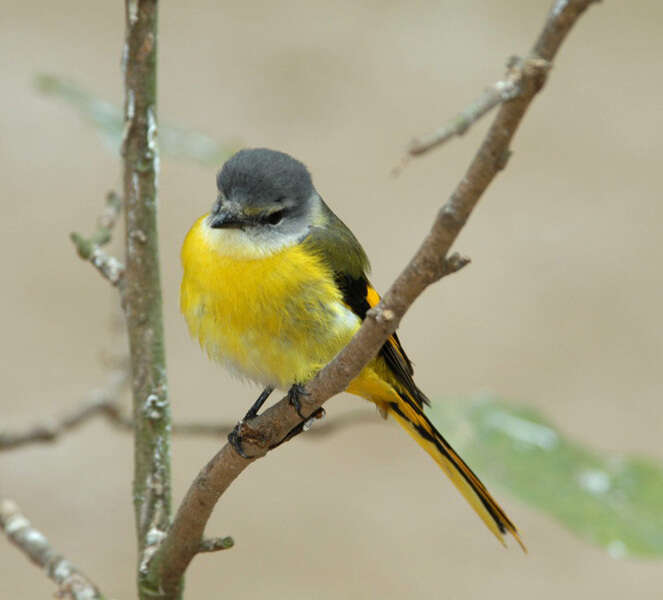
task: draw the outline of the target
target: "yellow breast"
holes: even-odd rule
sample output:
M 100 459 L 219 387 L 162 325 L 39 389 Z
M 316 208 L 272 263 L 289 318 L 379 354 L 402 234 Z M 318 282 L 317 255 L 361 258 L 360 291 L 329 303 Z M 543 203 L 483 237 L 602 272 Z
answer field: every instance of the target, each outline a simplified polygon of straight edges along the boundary
M 222 362 L 242 375 L 263 384 L 285 389 L 294 383 L 307 381 L 344 346 L 359 326 L 359 320 L 342 302 L 341 294 L 334 283 L 332 274 L 319 257 L 311 253 L 300 243 L 276 249 L 242 238 L 243 232 L 208 228 L 205 215 L 197 221 L 187 235 L 182 250 L 183 278 L 181 288 L 181 308 L 191 332 L 211 358 Z

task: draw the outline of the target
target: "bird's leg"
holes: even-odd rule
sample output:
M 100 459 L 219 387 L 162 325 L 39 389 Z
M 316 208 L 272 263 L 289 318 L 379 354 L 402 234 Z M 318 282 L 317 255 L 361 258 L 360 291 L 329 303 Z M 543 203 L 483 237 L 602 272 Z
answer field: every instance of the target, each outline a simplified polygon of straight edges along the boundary
M 256 417 L 260 409 L 271 394 L 273 392 L 274 388 L 268 385 L 261 393 L 257 399 L 254 403 L 250 408 L 241 421 L 247 421 L 252 419 Z
M 251 420 L 257 416 L 260 409 L 273 391 L 274 387 L 267 386 L 261 393 L 257 399 L 244 416 L 235 426 L 232 431 L 228 434 L 228 441 L 232 447 L 236 450 L 238 454 L 244 458 L 252 458 L 245 454 L 242 447 L 241 428 L 245 422 Z
M 294 383 L 290 388 L 287 395 L 290 405 L 294 407 L 296 411 L 302 420 L 305 421 L 309 420 L 310 418 L 303 415 L 301 411 L 302 407 L 301 401 L 301 397 L 309 395 L 305 390 L 303 385 L 298 383 Z
M 305 416 L 302 412 L 302 408 L 301 397 L 308 395 L 302 384 L 296 383 L 290 387 L 287 396 L 290 404 L 295 409 L 302 421 L 292 429 L 282 440 L 270 447 L 272 449 L 291 439 L 300 433 L 309 430 L 315 419 L 321 419 L 326 415 L 325 410 L 321 407 L 317 409 L 309 416 Z
M 289 402 L 296 410 L 302 421 L 292 429 L 288 433 L 284 438 L 269 448 L 270 450 L 293 438 L 304 431 L 309 430 L 315 420 L 323 418 L 326 414 L 324 408 L 320 407 L 307 417 L 301 412 L 302 407 L 301 400 L 302 396 L 308 395 L 302 384 L 293 384 L 289 390 L 287 395 Z M 228 436 L 228 440 L 230 444 L 236 451 L 241 456 L 248 459 L 253 458 L 245 454 L 242 445 L 241 429 L 245 422 L 257 417 L 258 412 L 274 389 L 273 387 L 266 387 L 245 415 L 233 429 Z

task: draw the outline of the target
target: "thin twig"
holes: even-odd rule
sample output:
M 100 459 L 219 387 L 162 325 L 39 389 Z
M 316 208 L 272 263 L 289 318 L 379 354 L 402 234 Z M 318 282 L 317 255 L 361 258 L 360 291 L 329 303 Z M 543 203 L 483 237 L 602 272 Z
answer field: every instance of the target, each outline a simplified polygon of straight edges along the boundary
M 70 233 L 70 238 L 74 244 L 78 254 L 82 259 L 90 262 L 100 273 L 106 279 L 113 285 L 121 289 L 124 267 L 118 259 L 105 253 L 101 248 L 111 240 L 111 233 L 117 221 L 122 205 L 122 200 L 115 192 L 111 191 L 107 194 L 104 210 L 97 220 L 97 229 L 87 238 L 76 232 Z
M 122 206 L 122 199 L 114 190 L 110 190 L 106 196 L 106 201 L 104 210 L 97 220 L 97 230 L 102 237 L 105 231 L 109 232 L 106 241 L 100 242 L 101 241 L 96 242 L 101 245 L 110 241 L 110 234 L 118 221 Z
M 68 560 L 55 552 L 46 537 L 39 531 L 31 526 L 30 522 L 21 512 L 16 503 L 8 499 L 0 499 L 0 526 L 11 542 L 29 558 L 32 562 L 45 571 L 49 578 L 55 582 L 58 586 L 57 596 L 61 598 L 69 598 L 73 600 L 103 600 L 103 597 L 96 585 L 92 582 Z
M 212 538 L 203 540 L 200 544 L 198 549 L 198 553 L 206 553 L 215 552 L 232 548 L 234 545 L 234 541 L 232 537 L 227 536 L 222 538 Z
M 112 375 L 108 384 L 102 388 L 91 390 L 87 398 L 76 407 L 54 417 L 49 421 L 33 424 L 29 428 L 16 431 L 0 431 L 0 451 L 16 449 L 31 444 L 53 443 L 65 434 L 74 430 L 98 416 L 104 417 L 108 423 L 124 432 L 133 432 L 134 428 L 133 420 L 122 406 L 119 397 L 129 378 L 129 374 L 125 369 Z M 308 433 L 303 439 L 311 440 L 330 435 L 351 426 L 381 423 L 372 410 L 357 409 L 340 415 L 329 418 Z M 172 423 L 172 433 L 176 435 L 210 437 L 216 439 L 223 439 L 234 429 L 235 422 L 221 422 L 185 421 Z
M 397 175 L 407 164 L 410 158 L 427 152 L 445 143 L 455 136 L 463 136 L 472 125 L 498 105 L 513 99 L 523 93 L 523 78 L 533 69 L 549 68 L 549 63 L 541 58 L 531 56 L 525 60 L 515 57 L 509 59 L 505 78 L 488 87 L 477 99 L 447 123 L 430 134 L 412 140 L 407 149 L 407 154 L 392 172 Z
M 306 387 L 307 394 L 302 398 L 303 410 L 311 415 L 330 397 L 343 390 L 377 352 L 389 335 L 395 331 L 404 313 L 427 286 L 436 281 L 450 270 L 446 257 L 449 250 L 483 193 L 498 172 L 504 167 L 509 154 L 509 145 L 531 101 L 544 84 L 549 66 L 560 45 L 578 18 L 594 0 L 558 0 L 550 12 L 532 53 L 520 83 L 521 93 L 515 98 L 503 104 L 465 175 L 449 199 L 440 210 L 431 230 L 414 257 L 384 296 L 377 309 L 369 311 L 360 329 L 350 342 Z M 246 467 L 255 459 L 266 454 L 270 446 L 283 439 L 300 420 L 286 397 L 255 419 L 244 425 L 243 448 L 253 459 L 243 458 L 227 443 L 208 463 L 193 482 L 179 508 L 170 530 L 149 568 L 161 599 L 177 598 L 181 589 L 181 578 L 199 548 L 206 524 L 218 499 Z
M 510 68 L 510 72 L 505 79 L 498 81 L 487 89 L 472 103 L 446 124 L 435 131 L 423 137 L 413 139 L 408 148 L 408 153 L 412 155 L 422 154 L 433 148 L 446 142 L 454 136 L 463 136 L 472 125 L 491 110 L 501 103 L 515 97 L 520 93 L 519 78 L 511 75 L 516 70 Z
M 111 416 L 115 411 L 117 400 L 128 380 L 128 374 L 125 369 L 112 374 L 107 385 L 100 389 L 92 390 L 82 404 L 75 409 L 54 418 L 49 422 L 38 423 L 25 430 L 16 432 L 0 431 L 0 450 L 8 450 L 34 443 L 52 443 L 65 433 L 78 427 L 96 415 Z
M 321 437 L 325 437 L 356 425 L 366 426 L 368 424 L 380 424 L 382 420 L 377 416 L 373 410 L 358 409 L 339 415 L 334 415 L 327 418 L 321 423 L 307 432 L 306 436 L 302 436 L 302 440 L 313 440 Z M 195 422 L 174 422 L 172 428 L 174 435 L 209 436 L 217 439 L 221 439 L 228 435 L 235 427 L 235 423 L 224 422 L 214 423 Z M 132 426 L 129 420 L 128 426 Z

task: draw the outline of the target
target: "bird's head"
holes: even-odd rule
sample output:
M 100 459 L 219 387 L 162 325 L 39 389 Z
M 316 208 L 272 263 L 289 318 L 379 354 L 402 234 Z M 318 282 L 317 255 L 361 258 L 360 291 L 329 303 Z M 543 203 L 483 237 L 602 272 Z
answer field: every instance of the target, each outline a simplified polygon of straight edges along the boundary
M 266 251 L 277 246 L 285 246 L 288 242 L 303 238 L 315 221 L 315 215 L 320 203 L 320 199 L 314 187 L 308 170 L 302 163 L 282 152 L 261 148 L 241 150 L 234 155 L 223 165 L 217 176 L 218 195 L 207 221 L 209 227 L 216 230 L 241 231 L 243 235 L 239 236 L 255 243 L 264 243 Z

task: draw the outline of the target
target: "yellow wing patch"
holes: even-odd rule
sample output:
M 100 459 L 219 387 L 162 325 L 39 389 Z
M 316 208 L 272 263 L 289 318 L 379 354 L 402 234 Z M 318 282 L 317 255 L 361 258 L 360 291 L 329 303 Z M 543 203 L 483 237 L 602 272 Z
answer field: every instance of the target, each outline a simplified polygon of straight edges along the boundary
M 408 365 L 408 370 L 411 371 L 410 362 L 395 334 L 388 338 L 388 342 L 393 348 L 402 360 L 404 364 Z M 374 307 L 379 303 L 381 298 L 376 290 L 369 284 L 367 285 L 366 300 L 372 309 Z

